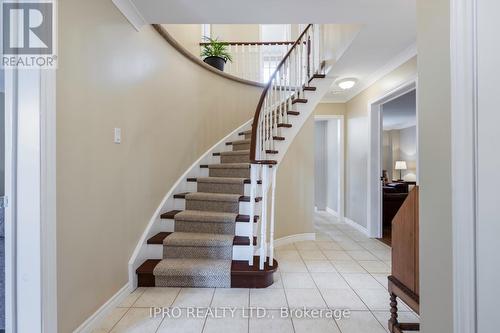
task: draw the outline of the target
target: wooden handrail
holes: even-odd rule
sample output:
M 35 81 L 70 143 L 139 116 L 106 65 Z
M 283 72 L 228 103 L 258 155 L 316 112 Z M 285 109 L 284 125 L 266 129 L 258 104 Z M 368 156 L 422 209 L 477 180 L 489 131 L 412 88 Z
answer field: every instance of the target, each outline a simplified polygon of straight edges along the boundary
M 287 53 L 280 62 L 271 76 L 267 84 L 262 93 L 257 106 L 256 111 L 254 115 L 252 126 L 252 130 L 250 148 L 250 159 L 251 163 L 258 164 L 266 164 L 266 161 L 257 161 L 256 158 L 257 134 L 258 126 L 259 119 L 264 101 L 267 94 L 269 90 L 272 85 L 273 80 L 276 76 L 283 66 L 285 62 L 291 55 L 295 48 L 300 44 L 302 39 L 310 28 L 312 27 L 312 24 L 308 24 L 307 26 L 290 48 Z
M 292 45 L 296 42 L 292 41 L 281 41 L 261 42 L 234 42 L 218 41 L 225 44 L 233 46 L 234 45 Z M 200 42 L 199 45 L 201 46 L 208 45 L 211 43 L 205 42 Z

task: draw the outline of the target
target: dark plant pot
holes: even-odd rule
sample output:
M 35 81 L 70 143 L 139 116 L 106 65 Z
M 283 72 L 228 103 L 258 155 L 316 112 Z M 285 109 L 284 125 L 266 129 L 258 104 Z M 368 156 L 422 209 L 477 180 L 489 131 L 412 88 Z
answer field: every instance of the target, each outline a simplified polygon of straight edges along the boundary
M 211 57 L 206 57 L 204 60 L 204 62 L 215 68 L 216 68 L 221 71 L 224 71 L 225 59 L 217 56 L 209 56 Z

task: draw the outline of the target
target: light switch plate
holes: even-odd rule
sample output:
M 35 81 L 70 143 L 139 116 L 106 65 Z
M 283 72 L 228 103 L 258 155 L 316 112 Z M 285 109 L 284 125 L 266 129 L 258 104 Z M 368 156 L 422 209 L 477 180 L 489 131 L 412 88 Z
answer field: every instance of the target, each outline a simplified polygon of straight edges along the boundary
M 120 144 L 121 142 L 121 128 L 114 128 L 114 143 L 116 144 Z

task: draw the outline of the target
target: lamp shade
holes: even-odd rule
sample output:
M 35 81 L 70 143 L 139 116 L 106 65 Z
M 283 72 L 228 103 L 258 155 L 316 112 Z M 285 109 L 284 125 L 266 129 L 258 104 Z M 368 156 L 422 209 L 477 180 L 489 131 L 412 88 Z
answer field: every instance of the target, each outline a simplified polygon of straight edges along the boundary
M 407 168 L 406 161 L 396 161 L 395 164 L 395 170 L 407 170 Z

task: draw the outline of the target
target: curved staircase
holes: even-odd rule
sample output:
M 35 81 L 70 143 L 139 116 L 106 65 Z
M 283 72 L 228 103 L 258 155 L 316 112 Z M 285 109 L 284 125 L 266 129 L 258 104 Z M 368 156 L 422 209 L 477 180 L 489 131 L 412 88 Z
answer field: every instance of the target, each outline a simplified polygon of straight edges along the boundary
M 245 186 L 250 183 L 249 139 L 236 140 L 226 144 L 232 147 L 231 151 L 213 153 L 221 159 L 219 164 L 199 165 L 203 169 L 208 169 L 208 177 L 187 178 L 186 182 L 196 182 L 197 192 L 175 194 L 173 198 L 183 201 L 185 210 L 173 210 L 162 214 L 160 218 L 174 220 L 174 232 L 161 232 L 148 239 L 147 244 L 163 246 L 163 259 L 150 259 L 143 263 L 137 270 L 139 286 L 217 287 L 221 288 L 238 287 L 266 287 L 273 283 L 272 275 L 277 269 L 277 261 L 271 266 L 267 265 L 263 271 L 258 270 L 258 264 L 250 266 L 246 260 L 233 260 L 233 247 L 250 245 L 247 237 L 236 236 L 236 223 L 250 223 L 250 216 L 240 214 L 240 204 L 249 202 L 249 197 L 245 195 Z M 239 134 L 245 138 L 251 135 L 251 131 L 244 131 Z M 254 223 L 258 222 L 258 216 L 254 216 Z M 257 240 L 253 239 L 252 245 L 256 245 Z M 257 197 L 255 201 L 260 202 L 261 198 Z
M 325 76 L 325 65 L 321 57 L 321 35 L 319 26 L 309 24 L 280 63 L 263 92 L 250 128 L 242 128 L 238 135 L 213 152 L 211 158 L 218 158 L 219 163 L 201 164 L 196 171 L 197 177 L 187 177 L 184 181 L 195 186 L 197 191 L 181 192 L 173 195 L 175 209 L 160 214 L 161 221 L 170 221 L 173 229 L 166 227 L 148 237 L 145 245 L 155 247 L 154 253 L 161 253 L 161 258 L 145 260 L 135 271 L 137 275 L 137 286 L 157 286 L 239 288 L 262 288 L 273 284 L 273 274 L 279 265 L 273 257 L 274 239 L 274 207 L 276 171 L 288 148 L 302 126 L 333 81 Z M 141 258 L 153 252 L 144 250 Z M 266 203 L 270 203 L 270 213 Z

